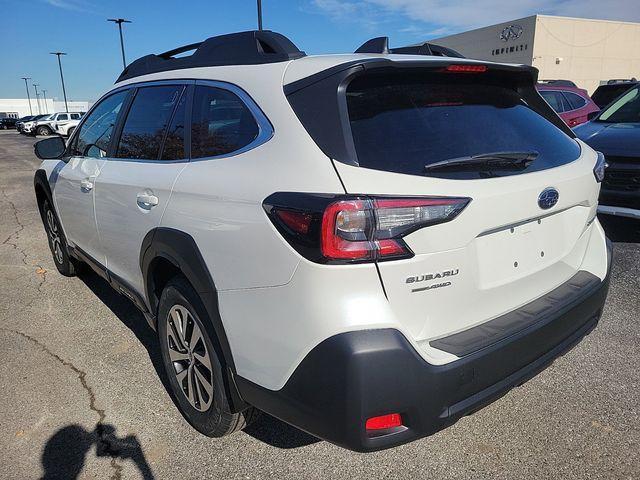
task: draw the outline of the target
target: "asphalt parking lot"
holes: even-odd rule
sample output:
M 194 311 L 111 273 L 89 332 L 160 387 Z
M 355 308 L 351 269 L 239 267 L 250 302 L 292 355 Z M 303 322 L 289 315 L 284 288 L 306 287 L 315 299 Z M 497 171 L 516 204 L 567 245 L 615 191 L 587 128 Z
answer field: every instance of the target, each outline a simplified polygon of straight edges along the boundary
M 583 342 L 541 374 L 488 407 L 432 437 L 390 450 L 371 454 L 356 454 L 323 442 L 265 415 L 246 431 L 221 439 L 211 439 L 198 434 L 181 417 L 164 388 L 155 336 L 133 305 L 90 272 L 74 279 L 59 276 L 51 258 L 35 202 L 32 179 L 39 162 L 32 153 L 35 140 L 12 131 L 0 131 L 0 364 L 0 479 L 141 478 L 387 478 L 494 479 L 554 478 L 571 479 L 640 479 L 640 246 L 637 226 L 625 222 L 614 224 L 614 262 L 610 293 L 600 325 Z

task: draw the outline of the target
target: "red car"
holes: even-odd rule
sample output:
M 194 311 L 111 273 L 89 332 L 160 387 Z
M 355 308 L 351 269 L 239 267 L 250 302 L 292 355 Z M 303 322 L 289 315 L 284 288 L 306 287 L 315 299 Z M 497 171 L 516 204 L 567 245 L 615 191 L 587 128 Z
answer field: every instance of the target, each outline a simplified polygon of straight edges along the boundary
M 540 94 L 559 115 L 570 128 L 588 121 L 590 113 L 598 112 L 600 110 L 589 96 L 586 90 L 577 87 L 573 82 L 560 80 L 538 83 L 536 87 Z

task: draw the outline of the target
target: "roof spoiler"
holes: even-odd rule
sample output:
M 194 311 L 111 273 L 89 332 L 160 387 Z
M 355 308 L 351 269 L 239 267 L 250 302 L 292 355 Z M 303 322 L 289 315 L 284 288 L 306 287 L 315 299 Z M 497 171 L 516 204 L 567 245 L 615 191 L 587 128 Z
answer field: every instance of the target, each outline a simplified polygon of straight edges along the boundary
M 138 76 L 170 70 L 201 67 L 232 65 L 248 65 L 273 63 L 291 60 L 305 56 L 304 52 L 299 50 L 287 37 L 279 33 L 266 30 L 256 30 L 211 37 L 204 41 L 183 46 L 157 55 L 153 54 L 144 56 L 136 60 L 126 67 L 117 79 L 116 83 Z M 191 50 L 195 51 L 190 56 L 175 57 Z
M 440 56 L 445 57 L 466 58 L 458 52 L 450 48 L 426 42 L 421 44 L 394 48 L 389 48 L 389 41 L 388 37 L 377 37 L 367 41 L 358 48 L 354 53 L 389 54 L 398 54 L 421 55 Z

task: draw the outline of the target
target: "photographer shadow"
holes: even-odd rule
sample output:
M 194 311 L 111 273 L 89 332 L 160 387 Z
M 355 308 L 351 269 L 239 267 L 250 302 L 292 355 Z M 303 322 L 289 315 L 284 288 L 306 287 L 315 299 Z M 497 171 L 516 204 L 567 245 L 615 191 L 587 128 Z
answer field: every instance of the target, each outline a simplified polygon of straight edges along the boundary
M 145 457 L 140 443 L 135 435 L 118 438 L 115 427 L 109 424 L 98 424 L 94 430 L 90 432 L 80 425 L 72 424 L 59 429 L 47 442 L 42 453 L 41 461 L 44 473 L 40 480 L 50 480 L 59 479 L 72 480 L 78 478 L 84 466 L 88 454 L 94 446 L 97 457 L 107 457 L 112 459 L 111 465 L 115 470 L 120 471 L 122 467 L 114 463 L 115 460 L 131 460 L 137 468 L 143 479 L 148 480 L 155 479 L 152 471 Z

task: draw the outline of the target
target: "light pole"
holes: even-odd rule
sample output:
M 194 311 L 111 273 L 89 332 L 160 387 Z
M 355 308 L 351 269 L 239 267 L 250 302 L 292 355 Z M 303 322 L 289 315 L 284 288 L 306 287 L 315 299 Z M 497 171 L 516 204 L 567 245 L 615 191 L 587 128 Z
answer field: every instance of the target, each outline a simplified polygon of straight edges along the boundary
M 257 0 L 257 4 L 258 22 L 258 30 L 262 31 L 262 9 L 261 0 Z
M 43 89 L 42 90 L 44 105 L 45 114 L 47 114 L 48 113 L 48 109 L 46 95 L 46 91 L 47 90 Z
M 33 85 L 37 102 L 38 110 L 38 114 L 42 114 L 41 110 L 40 103 L 39 95 L 37 90 L 38 84 L 36 84 L 34 83 Z
M 30 115 L 33 116 L 33 113 L 30 100 L 30 96 L 29 92 L 28 85 L 27 81 L 31 79 L 31 77 L 21 77 L 24 81 L 27 94 L 30 112 Z
M 65 103 L 65 110 L 68 114 L 68 109 L 66 92 L 61 61 L 60 57 L 67 54 L 64 52 L 50 52 L 50 54 L 55 55 L 57 56 L 59 67 L 63 92 L 64 99 Z
M 119 29 L 119 31 L 121 50 L 122 56 L 123 68 L 126 68 L 126 64 L 124 46 L 122 28 L 122 23 L 132 23 L 132 22 L 123 18 L 118 18 L 114 19 L 107 19 L 107 21 L 113 22 L 117 24 Z

